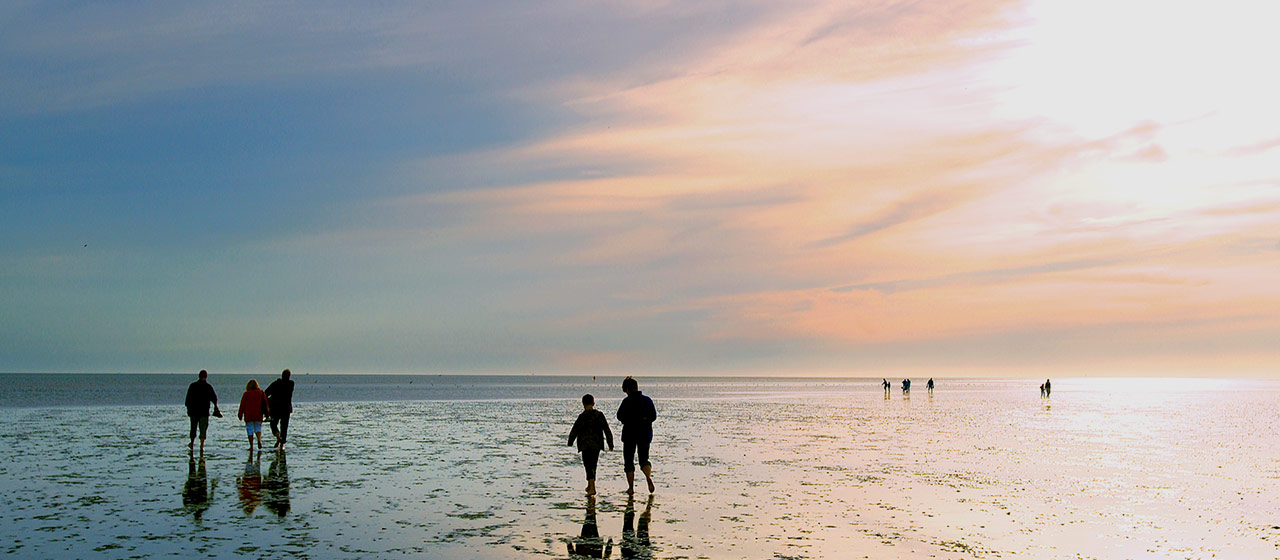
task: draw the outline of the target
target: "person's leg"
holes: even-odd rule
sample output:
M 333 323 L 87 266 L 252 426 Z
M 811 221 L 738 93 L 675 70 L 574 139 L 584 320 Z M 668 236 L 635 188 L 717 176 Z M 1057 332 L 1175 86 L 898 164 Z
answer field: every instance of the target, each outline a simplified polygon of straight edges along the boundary
M 281 442 L 281 434 L 278 428 L 279 418 L 275 416 L 271 417 L 269 425 L 272 433 L 276 441 L 273 447 L 279 447 Z
M 200 448 L 201 455 L 203 456 L 204 446 L 207 435 L 208 424 L 209 420 L 209 416 L 205 416 L 198 419 L 196 423 L 199 430 Z
M 253 439 L 254 435 L 253 424 L 254 423 L 246 421 L 245 425 L 248 438 L 249 450 L 251 453 L 253 449 Z
M 189 448 L 193 448 L 197 432 L 198 419 L 195 417 L 190 417 L 190 440 L 188 446 Z
M 596 472 L 600 450 L 584 450 L 582 453 L 582 458 L 588 485 L 585 492 L 589 495 L 596 494 L 595 486 Z
M 257 438 L 258 447 L 261 452 L 262 447 L 262 433 L 261 422 L 257 422 L 259 423 L 255 423 L 255 430 Z
M 634 455 L 636 451 L 636 444 L 633 442 L 624 442 L 624 470 L 628 484 L 628 494 L 634 494 L 634 482 L 635 470 Z
M 280 418 L 280 426 L 279 447 L 283 449 L 287 441 L 287 437 L 289 422 L 289 415 L 285 415 Z
M 637 445 L 641 469 L 646 478 L 649 491 L 651 493 L 655 491 L 655 487 L 651 475 L 651 464 L 648 459 L 650 442 L 642 442 Z

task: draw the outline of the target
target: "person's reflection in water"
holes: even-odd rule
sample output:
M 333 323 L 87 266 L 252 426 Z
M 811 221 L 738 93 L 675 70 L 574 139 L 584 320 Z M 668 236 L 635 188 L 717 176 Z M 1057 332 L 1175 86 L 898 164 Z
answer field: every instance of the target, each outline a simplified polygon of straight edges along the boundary
M 568 552 L 570 557 L 577 558 L 581 557 L 605 559 L 611 556 L 613 542 L 610 538 L 606 544 L 600 537 L 596 517 L 595 496 L 588 496 L 587 501 L 586 516 L 583 522 L 580 538 L 567 541 Z
M 188 476 L 183 489 L 183 503 L 186 510 L 191 513 L 196 521 L 200 521 L 204 512 L 210 507 L 211 496 L 204 458 L 201 454 L 198 463 L 193 453 L 189 450 Z
M 265 498 L 264 502 L 267 509 L 282 518 L 289 512 L 290 506 L 288 469 L 284 449 L 278 449 L 270 465 L 264 482 Z
M 242 475 L 236 479 L 242 509 L 246 515 L 251 515 L 257 507 L 262 495 L 262 477 L 260 467 L 260 455 L 256 457 L 251 450 Z
M 649 531 L 653 501 L 653 495 L 649 495 L 644 512 L 640 514 L 638 525 L 635 521 L 634 499 L 629 497 L 624 515 L 623 537 L 620 546 L 622 559 L 651 559 L 653 554 Z

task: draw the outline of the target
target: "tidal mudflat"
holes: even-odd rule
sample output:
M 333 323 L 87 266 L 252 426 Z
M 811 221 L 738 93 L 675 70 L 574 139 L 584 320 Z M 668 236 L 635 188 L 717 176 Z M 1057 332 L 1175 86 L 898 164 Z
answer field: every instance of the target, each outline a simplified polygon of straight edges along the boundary
M 602 454 L 598 497 L 588 500 L 577 454 L 564 443 L 584 392 L 595 393 L 600 408 L 611 413 L 622 396 L 612 383 L 570 383 L 563 398 L 424 401 L 309 402 L 296 406 L 287 453 L 249 453 L 232 404 L 225 419 L 213 419 L 205 457 L 188 454 L 182 405 L 0 407 L 0 555 L 10 558 L 294 557 L 299 558 L 564 558 L 573 551 L 609 550 L 612 558 L 1269 558 L 1280 555 L 1280 384 L 1261 382 L 1187 382 L 1056 380 L 1051 399 L 1039 399 L 1034 381 L 942 381 L 932 397 L 921 386 L 906 398 L 896 386 L 887 399 L 874 381 L 797 383 L 719 382 L 693 390 L 676 384 L 645 386 L 659 410 L 652 456 L 659 491 L 626 496 L 619 452 Z M 600 540 L 581 538 L 592 520 Z

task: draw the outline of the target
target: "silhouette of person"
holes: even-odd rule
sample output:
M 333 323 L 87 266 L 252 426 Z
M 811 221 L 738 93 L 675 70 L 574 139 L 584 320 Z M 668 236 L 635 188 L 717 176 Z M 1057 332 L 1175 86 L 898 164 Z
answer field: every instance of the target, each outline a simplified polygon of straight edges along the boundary
M 1051 383 L 1047 378 L 1043 386 L 1044 388 L 1044 393 L 1045 397 L 1051 397 Z
M 183 488 L 183 504 L 185 509 L 192 514 L 196 521 L 201 521 L 203 513 L 210 508 L 211 494 L 208 481 L 205 460 L 202 454 L 198 463 L 193 452 L 189 450 L 188 475 Z
M 887 378 L 882 378 L 882 387 L 885 394 L 887 395 L 890 393 L 891 385 L 887 380 Z
M 262 424 L 264 417 L 270 416 L 270 408 L 264 392 L 260 389 L 256 379 L 250 379 L 242 396 L 237 414 L 237 417 L 245 422 L 246 430 L 248 437 L 250 454 L 253 450 L 254 438 L 256 433 L 259 451 L 262 451 Z
M 1045 384 L 1041 383 L 1039 387 L 1040 394 L 1041 398 L 1045 398 L 1046 394 L 1045 393 Z
M 624 516 L 623 535 L 620 543 L 621 557 L 625 559 L 651 559 L 653 554 L 652 545 L 650 535 L 651 510 L 654 498 L 652 493 L 648 498 L 644 512 L 640 515 L 638 524 L 634 524 L 636 516 L 633 496 L 629 496 Z
M 185 405 L 190 422 L 189 449 L 194 447 L 194 443 L 198 429 L 200 441 L 200 453 L 203 455 L 210 413 L 208 405 L 213 404 L 213 415 L 221 418 L 221 413 L 218 408 L 217 395 L 211 385 L 207 382 L 208 372 L 200 369 L 197 381 L 191 383 L 185 397 Z
M 911 383 L 910 379 L 904 379 L 902 382 L 902 391 L 907 394 L 910 390 Z
M 290 417 L 292 410 L 292 397 L 295 383 L 290 379 L 291 373 L 289 369 L 284 369 L 279 379 L 273 381 L 264 392 L 267 399 L 271 415 L 269 424 L 272 433 L 276 439 L 275 448 L 284 449 L 286 441 Z
M 265 491 L 264 504 L 268 510 L 282 518 L 290 511 L 289 478 L 285 453 L 281 450 L 276 452 L 269 466 L 267 475 L 263 481 L 263 487 Z
M 934 381 L 931 377 L 927 382 L 926 387 L 929 393 L 932 393 L 935 387 L 935 385 Z
M 586 515 L 582 525 L 580 537 L 567 542 L 569 556 L 577 556 L 602 559 L 610 557 L 612 551 L 613 541 L 610 537 L 606 544 L 600 537 L 596 518 L 595 496 L 587 496 L 587 502 Z
M 613 450 L 614 446 L 613 437 L 604 414 L 594 408 L 594 398 L 590 393 L 581 397 L 584 410 L 577 418 L 568 437 L 568 445 L 572 446 L 577 439 L 587 481 L 586 493 L 593 496 L 596 492 L 595 484 L 596 476 L 596 469 L 599 455 L 607 440 L 609 449 Z
M 656 490 L 651 475 L 651 464 L 648 457 L 650 445 L 653 436 L 652 423 L 656 418 L 656 409 L 651 399 L 647 396 L 642 394 L 635 379 L 629 376 L 623 382 L 622 389 L 628 396 L 624 398 L 618 409 L 616 416 L 623 426 L 621 437 L 624 449 L 624 470 L 628 483 L 628 494 L 634 494 L 635 460 L 637 454 L 641 469 L 646 478 L 650 494 Z
M 245 515 L 252 515 L 262 497 L 262 478 L 259 461 L 251 451 L 242 475 L 237 478 L 237 484 L 240 503 Z

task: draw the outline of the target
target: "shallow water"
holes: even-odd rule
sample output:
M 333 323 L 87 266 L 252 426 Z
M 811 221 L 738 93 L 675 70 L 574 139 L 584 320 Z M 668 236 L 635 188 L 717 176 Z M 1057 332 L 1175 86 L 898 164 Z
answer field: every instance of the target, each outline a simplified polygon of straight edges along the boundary
M 243 426 L 229 417 L 212 420 L 205 458 L 188 457 L 182 406 L 0 408 L 0 453 L 13 459 L 0 463 L 0 554 L 14 558 L 85 557 L 511 558 L 569 556 L 570 547 L 608 548 L 613 558 L 1272 558 L 1280 555 L 1280 445 L 1276 433 L 1280 384 L 1056 380 L 1052 399 L 1039 399 L 1034 381 L 944 382 L 932 397 L 919 386 L 908 399 L 895 387 L 888 400 L 867 381 L 811 383 L 719 380 L 688 389 L 656 383 L 650 388 L 659 410 L 652 460 L 659 489 L 650 503 L 645 490 L 628 499 L 619 452 L 602 454 L 598 498 L 585 498 L 580 461 L 564 439 L 580 407 L 576 398 L 587 385 L 608 414 L 619 404 L 608 391 L 580 381 L 563 399 L 333 402 L 299 404 L 293 416 L 288 453 L 247 454 Z M 581 538 L 592 511 L 599 540 Z

